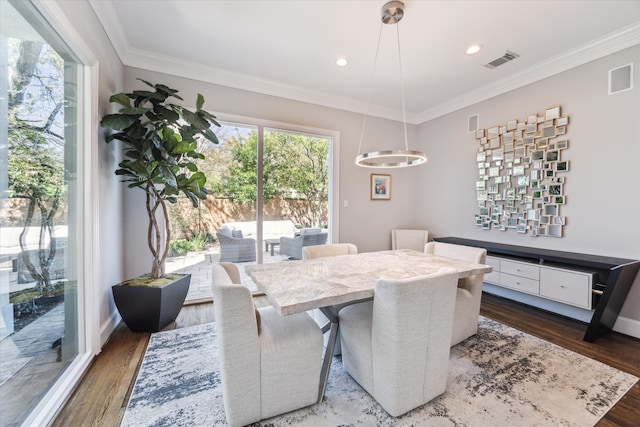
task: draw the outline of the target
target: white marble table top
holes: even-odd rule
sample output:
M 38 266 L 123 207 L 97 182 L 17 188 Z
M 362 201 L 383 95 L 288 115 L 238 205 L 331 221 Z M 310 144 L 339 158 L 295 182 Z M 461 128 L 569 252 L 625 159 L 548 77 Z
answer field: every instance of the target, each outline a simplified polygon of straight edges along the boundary
M 392 250 L 312 259 L 299 261 L 287 261 L 279 263 L 248 266 L 246 271 L 257 286 L 259 290 L 265 293 L 269 301 L 281 315 L 287 315 L 322 307 L 332 306 L 373 297 L 376 281 L 381 278 L 394 279 L 402 279 L 434 273 L 445 266 L 458 270 L 460 278 L 491 271 L 491 266 L 442 257 L 411 250 Z

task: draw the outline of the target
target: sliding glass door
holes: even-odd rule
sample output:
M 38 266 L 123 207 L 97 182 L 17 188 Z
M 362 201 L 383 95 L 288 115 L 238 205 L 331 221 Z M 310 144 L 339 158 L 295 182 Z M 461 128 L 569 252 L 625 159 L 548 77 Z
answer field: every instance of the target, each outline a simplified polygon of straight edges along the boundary
M 246 264 L 284 261 L 300 256 L 281 252 L 280 237 L 295 238 L 310 229 L 323 234 L 326 243 L 330 241 L 328 230 L 332 220 L 329 209 L 333 137 L 297 131 L 286 127 L 276 128 L 258 124 L 224 121 L 221 128 L 213 128 L 220 141 L 219 145 L 203 147 L 204 158 L 198 167 L 207 175 L 207 185 L 212 193 L 196 212 L 190 208 L 187 201 L 179 202 L 171 211 L 175 240 L 171 245 L 188 247 L 169 260 L 168 269 L 173 265 L 182 271 L 194 274 L 188 299 L 192 301 L 209 298 L 209 284 L 198 285 L 198 272 L 206 267 L 207 263 L 220 261 L 237 263 L 242 273 Z M 186 240 L 195 240 L 194 235 L 207 243 L 191 246 Z M 248 277 L 243 274 L 243 280 L 250 285 Z

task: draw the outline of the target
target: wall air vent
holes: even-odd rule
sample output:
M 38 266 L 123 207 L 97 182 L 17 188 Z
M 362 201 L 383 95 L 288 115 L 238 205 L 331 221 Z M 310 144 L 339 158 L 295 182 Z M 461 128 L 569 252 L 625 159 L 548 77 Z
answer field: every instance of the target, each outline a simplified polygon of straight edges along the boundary
M 510 51 L 506 51 L 504 55 L 489 62 L 483 65 L 487 68 L 492 69 L 511 61 L 519 57 L 519 55 Z

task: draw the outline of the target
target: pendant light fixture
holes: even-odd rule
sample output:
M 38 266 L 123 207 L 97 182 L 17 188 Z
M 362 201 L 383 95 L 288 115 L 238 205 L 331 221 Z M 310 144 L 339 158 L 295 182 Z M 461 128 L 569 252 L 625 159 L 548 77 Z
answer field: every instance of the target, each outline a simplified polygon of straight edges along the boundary
M 372 75 L 371 80 L 371 89 L 369 95 L 369 101 L 367 106 L 368 111 L 373 86 L 373 77 L 375 73 L 382 32 L 383 24 L 396 25 L 398 50 L 398 57 L 400 76 L 402 107 L 404 130 L 404 149 L 392 149 L 379 151 L 365 152 L 356 156 L 356 164 L 363 167 L 382 168 L 397 168 L 417 165 L 427 162 L 426 154 L 422 152 L 409 150 L 408 145 L 406 115 L 404 85 L 402 74 L 402 64 L 400 50 L 400 46 L 399 21 L 404 17 L 404 4 L 399 1 L 390 1 L 383 5 L 381 12 L 381 22 Z M 361 153 L 363 139 L 367 116 L 367 111 L 364 118 L 362 128 L 358 152 Z

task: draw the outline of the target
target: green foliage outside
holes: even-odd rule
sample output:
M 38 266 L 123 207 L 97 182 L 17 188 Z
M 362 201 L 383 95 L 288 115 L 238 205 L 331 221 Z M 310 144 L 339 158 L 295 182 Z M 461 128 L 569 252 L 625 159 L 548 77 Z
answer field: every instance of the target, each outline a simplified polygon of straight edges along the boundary
M 177 256 L 182 255 L 188 252 L 193 252 L 198 251 L 202 249 L 206 243 L 213 240 L 210 234 L 206 233 L 194 233 L 190 238 L 186 239 L 177 239 L 171 240 L 169 244 L 170 248 L 169 252 L 169 256 Z
M 264 161 L 263 176 L 263 187 L 264 199 L 268 201 L 278 195 L 288 198 L 304 200 L 306 208 L 304 226 L 319 226 L 322 219 L 321 206 L 328 198 L 329 184 L 328 157 L 329 143 L 327 139 L 282 132 L 265 132 L 263 154 Z M 238 203 L 255 203 L 257 196 L 256 176 L 257 160 L 257 132 L 252 131 L 245 137 L 235 136 L 224 140 L 224 145 L 206 157 L 217 163 L 217 167 L 208 169 L 205 161 L 200 167 L 207 172 L 207 179 L 214 197 L 227 197 Z
M 56 254 L 56 246 L 46 244 L 55 237 L 53 233 L 56 214 L 63 208 L 66 188 L 64 155 L 65 141 L 62 126 L 64 114 L 64 61 L 51 47 L 43 43 L 14 39 L 9 39 L 9 66 L 11 70 L 8 91 L 8 157 L 7 169 L 9 197 L 27 200 L 27 210 L 23 218 L 23 228 L 19 243 L 23 253 L 27 250 L 27 232 L 39 216 L 38 254 L 32 260 L 29 255 L 22 258 L 36 285 L 36 291 L 52 289 L 50 269 Z

